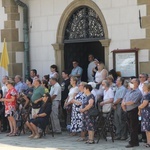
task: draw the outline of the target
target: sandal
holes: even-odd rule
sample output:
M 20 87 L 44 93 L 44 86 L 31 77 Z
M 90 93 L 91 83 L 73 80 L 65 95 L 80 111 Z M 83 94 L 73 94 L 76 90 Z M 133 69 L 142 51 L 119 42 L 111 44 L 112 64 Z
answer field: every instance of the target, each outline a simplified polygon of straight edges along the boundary
M 148 143 L 144 145 L 146 148 L 150 148 L 150 143 L 149 145 Z
M 84 143 L 87 144 L 88 144 L 90 140 L 89 139 Z
M 93 140 L 89 140 L 88 144 L 95 144 L 95 141 Z
M 78 134 L 76 133 L 70 133 L 70 136 L 76 136 Z
M 86 139 L 84 138 L 80 138 L 76 140 L 80 142 L 81 141 L 86 141 Z
M 9 133 L 5 136 L 9 136 L 14 133 L 9 132 L 11 133 Z
M 18 134 L 17 133 L 13 133 L 9 135 L 10 137 L 14 136 L 18 136 Z

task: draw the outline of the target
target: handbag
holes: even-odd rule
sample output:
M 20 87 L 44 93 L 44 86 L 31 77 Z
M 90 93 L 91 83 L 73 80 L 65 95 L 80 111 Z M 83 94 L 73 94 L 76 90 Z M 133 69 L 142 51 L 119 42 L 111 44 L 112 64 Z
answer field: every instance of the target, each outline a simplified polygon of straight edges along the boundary
M 89 117 L 94 117 L 98 116 L 99 112 L 99 110 L 97 108 L 93 107 L 92 108 L 88 110 Z
M 111 111 L 112 105 L 111 103 L 107 104 L 104 104 L 102 108 L 102 112 L 105 113 L 107 113 Z

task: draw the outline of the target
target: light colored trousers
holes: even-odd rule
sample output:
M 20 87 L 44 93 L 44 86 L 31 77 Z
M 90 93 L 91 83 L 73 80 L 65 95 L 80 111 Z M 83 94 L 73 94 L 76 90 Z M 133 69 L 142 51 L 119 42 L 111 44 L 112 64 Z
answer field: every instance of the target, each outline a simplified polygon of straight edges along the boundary
M 59 123 L 58 112 L 59 112 L 58 109 L 60 101 L 58 100 L 54 100 L 52 103 L 52 109 L 51 116 L 51 120 L 54 133 L 55 132 L 61 132 L 60 121 Z
M 121 105 L 122 104 L 117 104 L 116 108 L 114 112 L 114 123 L 116 127 L 116 136 L 121 137 L 125 137 L 126 139 L 127 135 L 127 130 L 126 119 L 125 112 L 122 110 Z

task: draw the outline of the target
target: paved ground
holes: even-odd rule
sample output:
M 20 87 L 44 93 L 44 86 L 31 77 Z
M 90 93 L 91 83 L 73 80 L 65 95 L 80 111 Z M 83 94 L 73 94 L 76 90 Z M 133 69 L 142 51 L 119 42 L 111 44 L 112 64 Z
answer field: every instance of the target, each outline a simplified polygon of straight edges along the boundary
M 0 150 L 41 150 L 45 149 L 46 150 L 102 150 L 106 149 L 107 150 L 127 150 L 125 147 L 126 144 L 127 146 L 127 141 L 116 141 L 113 143 L 109 138 L 107 142 L 104 140 L 102 138 L 98 144 L 92 144 L 90 145 L 83 142 L 79 142 L 77 141 L 78 137 L 79 136 L 71 137 L 68 135 L 67 136 L 67 132 L 63 132 L 62 135 L 55 135 L 55 137 L 53 137 L 50 135 L 46 135 L 46 137 L 39 139 L 30 139 L 29 140 L 28 135 L 24 135 L 13 137 L 7 137 L 6 134 L 0 134 Z M 129 150 L 139 150 L 146 149 L 148 148 L 144 148 L 143 143 L 142 144 L 141 142 L 139 147 L 130 148 Z

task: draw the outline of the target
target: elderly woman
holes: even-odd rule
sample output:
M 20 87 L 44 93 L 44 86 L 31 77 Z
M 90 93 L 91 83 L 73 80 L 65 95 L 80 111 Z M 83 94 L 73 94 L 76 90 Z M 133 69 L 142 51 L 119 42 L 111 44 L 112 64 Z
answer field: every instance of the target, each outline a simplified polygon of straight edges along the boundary
M 147 144 L 145 146 L 150 148 L 150 83 L 144 83 L 143 90 L 145 92 L 145 96 L 143 97 L 143 101 L 141 105 L 138 107 L 139 111 L 139 115 L 141 115 L 141 120 L 142 118 L 141 123 L 141 130 L 145 132 L 146 132 L 147 142 Z
M 37 126 L 38 127 L 42 129 L 45 129 L 46 127 L 46 125 L 48 125 L 50 113 L 51 113 L 51 98 L 49 93 L 45 93 L 42 98 L 43 102 L 43 104 L 40 109 L 38 113 L 33 116 L 33 119 L 30 120 L 26 122 L 27 127 L 29 127 L 29 129 L 30 129 L 32 133 L 29 137 L 29 138 L 33 138 L 35 139 L 40 138 L 40 133 L 39 135 L 38 130 Z
M 98 63 L 97 66 L 98 69 L 95 75 L 95 81 L 97 85 L 97 89 L 99 89 L 99 87 L 102 82 L 107 76 L 108 75 L 108 71 L 105 69 L 104 68 L 104 64 L 102 63 Z
M 110 86 L 110 84 L 107 80 L 103 80 L 102 83 L 102 88 L 104 89 L 104 93 L 103 100 L 100 104 L 102 106 L 102 110 L 105 114 L 106 113 L 111 111 L 111 106 L 113 102 L 114 98 L 114 93 Z
M 111 88 L 114 92 L 115 93 L 117 88 L 115 82 L 114 84 L 114 79 L 112 75 L 110 75 L 106 77 L 106 79 L 109 83 Z
M 89 110 L 95 106 L 95 98 L 93 94 L 91 94 L 92 88 L 92 86 L 88 84 L 84 86 L 84 93 L 87 97 L 86 98 L 83 102 L 82 107 L 82 109 L 80 109 L 80 112 L 83 113 L 83 123 L 82 132 L 86 133 L 87 130 L 88 132 L 88 136 L 89 138 L 86 143 L 90 144 L 94 144 L 95 143 L 94 140 L 94 133 L 95 129 L 94 124 L 95 121 L 93 117 L 90 117 L 89 112 Z M 83 134 L 84 136 L 81 136 L 84 138 L 85 135 L 86 134 Z
M 72 87 L 70 88 L 67 99 L 65 100 L 64 107 L 66 109 L 67 113 L 67 127 L 70 131 L 71 119 L 72 105 L 72 101 L 78 93 L 79 91 L 78 86 L 77 88 L 77 83 L 78 79 L 77 78 L 72 76 L 70 79 L 70 83 Z
M 13 85 L 14 85 L 14 82 L 9 80 L 6 83 L 7 89 L 8 87 L 8 92 L 6 94 L 5 98 L 0 99 L 1 102 L 4 102 L 5 106 L 5 115 L 8 119 L 10 127 L 10 134 L 9 132 L 8 136 L 16 136 L 16 121 L 14 117 L 14 115 L 16 108 L 17 92 Z
M 82 128 L 82 115 L 79 110 L 81 109 L 82 105 L 83 102 L 86 97 L 84 93 L 84 85 L 88 84 L 86 82 L 82 82 L 78 85 L 79 87 L 79 91 L 80 91 L 75 97 L 75 99 L 71 100 L 72 104 L 72 108 L 71 123 L 71 129 L 72 135 L 74 135 L 78 132 L 81 132 Z

